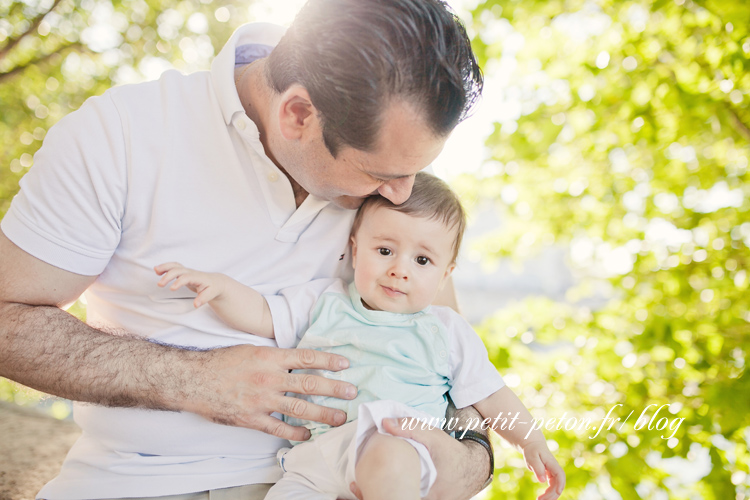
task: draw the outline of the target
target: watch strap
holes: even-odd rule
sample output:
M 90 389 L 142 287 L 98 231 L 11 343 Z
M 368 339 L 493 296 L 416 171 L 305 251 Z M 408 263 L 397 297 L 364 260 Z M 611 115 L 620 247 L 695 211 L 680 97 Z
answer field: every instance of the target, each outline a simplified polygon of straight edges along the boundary
M 482 487 L 482 489 L 486 488 L 493 481 L 494 467 L 494 452 L 489 438 L 482 433 L 471 430 L 456 430 L 451 433 L 452 436 L 460 441 L 466 440 L 470 440 L 478 443 L 487 450 L 490 460 L 490 472 L 487 480 Z

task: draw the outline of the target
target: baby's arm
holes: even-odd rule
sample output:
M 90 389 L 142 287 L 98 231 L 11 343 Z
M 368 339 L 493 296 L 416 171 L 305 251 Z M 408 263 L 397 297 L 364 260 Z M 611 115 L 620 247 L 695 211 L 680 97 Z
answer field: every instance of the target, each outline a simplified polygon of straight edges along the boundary
M 536 476 L 539 481 L 543 483 L 549 482 L 549 486 L 538 500 L 553 500 L 559 497 L 565 487 L 565 473 L 548 448 L 544 437 L 541 431 L 533 428 L 533 418 L 521 401 L 509 387 L 505 386 L 483 400 L 473 405 L 485 419 L 492 419 L 492 425 L 494 430 L 523 453 L 527 466 Z M 497 419 L 501 412 L 505 415 L 510 415 L 511 425 L 500 425 L 498 421 L 507 423 L 508 419 Z
M 264 297 L 256 291 L 223 274 L 201 272 L 186 268 L 178 263 L 172 262 L 159 265 L 154 268 L 157 274 L 162 277 L 158 284 L 161 288 L 165 286 L 171 281 L 175 280 L 169 289 L 176 290 L 183 286 L 198 294 L 194 301 L 195 308 L 207 303 L 226 324 L 235 329 L 267 338 L 274 338 L 273 323 L 269 306 Z

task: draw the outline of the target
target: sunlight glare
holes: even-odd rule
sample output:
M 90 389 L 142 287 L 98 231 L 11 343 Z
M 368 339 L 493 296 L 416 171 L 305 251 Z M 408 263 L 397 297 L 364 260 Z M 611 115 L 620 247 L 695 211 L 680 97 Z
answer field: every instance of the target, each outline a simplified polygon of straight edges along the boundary
M 293 20 L 296 14 L 305 2 L 305 0 L 264 0 L 266 1 L 254 2 L 247 8 L 253 21 L 263 22 L 267 22 L 283 26 L 289 26 Z

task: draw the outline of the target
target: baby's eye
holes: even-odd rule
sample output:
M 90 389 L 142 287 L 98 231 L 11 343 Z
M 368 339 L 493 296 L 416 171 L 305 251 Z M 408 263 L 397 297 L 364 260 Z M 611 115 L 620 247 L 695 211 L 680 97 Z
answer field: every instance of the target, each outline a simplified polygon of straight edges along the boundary
M 420 256 L 416 258 L 416 262 L 421 266 L 423 266 L 427 265 L 430 261 L 430 259 L 424 256 Z
M 392 252 L 391 251 L 390 249 L 384 248 L 379 248 L 378 250 L 381 255 L 386 256 L 390 256 Z

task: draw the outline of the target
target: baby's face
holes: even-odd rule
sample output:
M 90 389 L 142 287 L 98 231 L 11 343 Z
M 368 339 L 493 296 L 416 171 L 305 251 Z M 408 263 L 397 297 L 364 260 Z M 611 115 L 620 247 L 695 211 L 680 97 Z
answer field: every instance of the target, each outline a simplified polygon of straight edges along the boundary
M 456 235 L 456 229 L 447 228 L 441 221 L 407 215 L 385 207 L 374 207 L 365 213 L 359 229 L 352 239 L 352 251 L 356 287 L 366 306 L 371 309 L 400 313 L 416 313 L 430 305 L 455 267 L 453 260 L 453 245 Z

